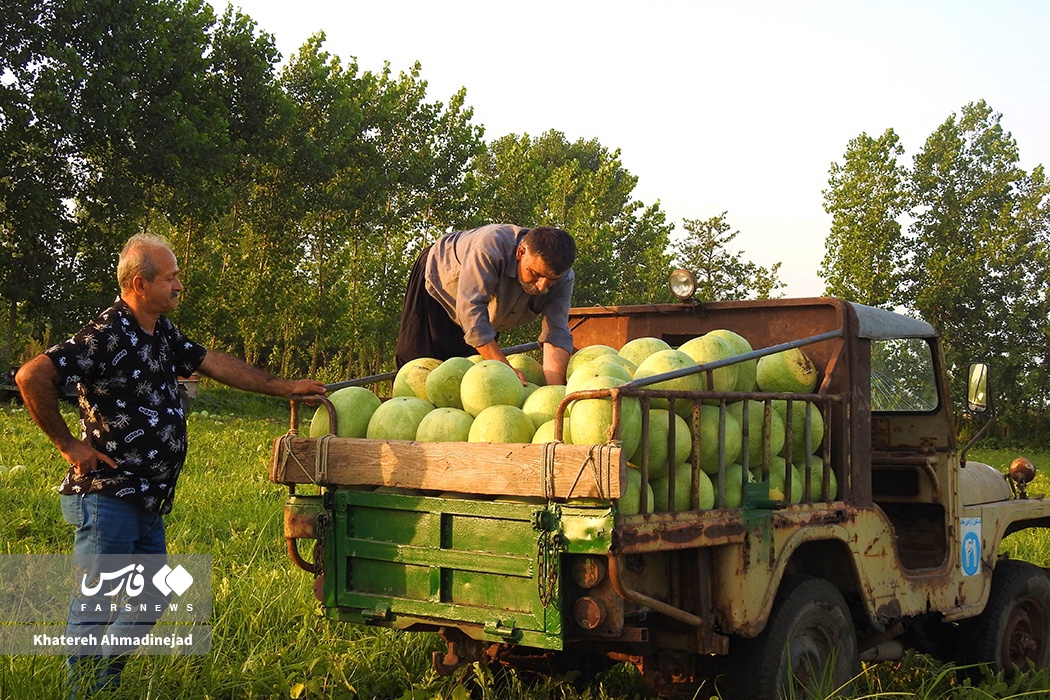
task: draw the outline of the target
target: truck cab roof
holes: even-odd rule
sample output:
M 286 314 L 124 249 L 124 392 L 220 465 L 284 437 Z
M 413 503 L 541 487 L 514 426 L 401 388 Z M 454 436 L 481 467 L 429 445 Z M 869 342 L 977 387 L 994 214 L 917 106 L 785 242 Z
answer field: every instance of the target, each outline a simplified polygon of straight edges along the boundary
M 938 335 L 937 331 L 927 322 L 884 309 L 869 306 L 852 302 L 847 302 L 854 310 L 858 319 L 858 337 L 875 340 L 883 340 L 897 338 L 932 338 Z

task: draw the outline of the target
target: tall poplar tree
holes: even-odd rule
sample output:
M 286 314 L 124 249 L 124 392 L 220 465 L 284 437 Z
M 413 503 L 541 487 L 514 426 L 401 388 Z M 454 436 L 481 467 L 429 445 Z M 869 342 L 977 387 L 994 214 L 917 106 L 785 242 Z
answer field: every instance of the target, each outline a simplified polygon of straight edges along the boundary
M 898 302 L 903 260 L 901 215 L 907 208 L 907 169 L 899 163 L 903 149 L 895 132 L 888 128 L 879 138 L 873 138 L 864 133 L 849 142 L 842 164 L 832 163 L 829 176 L 828 189 L 824 190 L 824 208 L 832 217 L 831 229 L 825 243 L 826 252 L 819 272 L 825 281 L 827 294 L 878 307 L 891 307 Z
M 1001 117 L 983 101 L 967 104 L 958 115 L 952 114 L 927 140 L 923 150 L 916 155 L 913 170 L 913 211 L 915 220 L 911 228 L 904 293 L 911 306 L 943 332 L 949 366 L 955 376 L 965 376 L 964 364 L 971 359 L 991 359 L 997 368 L 1006 414 L 1013 417 L 1036 407 L 1045 408 L 1050 397 L 1048 387 L 1034 383 L 1029 371 L 1045 362 L 1048 287 L 1046 259 L 1050 218 L 1048 191 L 1041 166 L 1030 175 L 1020 167 L 1016 140 L 1000 125 Z
M 58 294 L 60 281 L 70 273 L 73 264 L 59 253 L 74 224 L 72 213 L 63 200 L 74 190 L 75 181 L 69 168 L 71 115 L 64 105 L 55 74 L 63 71 L 49 69 L 49 27 L 54 25 L 55 4 L 42 0 L 16 0 L 4 7 L 4 18 L 0 25 L 0 164 L 0 352 L 0 371 L 20 360 L 27 337 L 46 342 L 51 339 L 52 319 L 64 311 Z

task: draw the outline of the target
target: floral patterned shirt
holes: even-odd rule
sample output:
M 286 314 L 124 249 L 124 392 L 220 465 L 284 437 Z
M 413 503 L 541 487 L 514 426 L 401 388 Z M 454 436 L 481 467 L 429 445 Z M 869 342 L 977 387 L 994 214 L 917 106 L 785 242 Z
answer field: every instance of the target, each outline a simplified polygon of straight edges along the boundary
M 145 510 L 170 513 L 177 478 L 187 454 L 187 425 L 177 377 L 188 377 L 203 362 L 207 349 L 186 337 L 167 317 L 160 316 L 152 335 L 142 330 L 127 304 L 120 299 L 67 341 L 46 350 L 65 384 L 77 385 L 82 436 L 99 451 L 112 457 L 117 464 L 116 470 L 103 462 L 91 473 L 78 477 L 71 466 L 58 490 L 63 494 L 97 493 L 138 502 Z

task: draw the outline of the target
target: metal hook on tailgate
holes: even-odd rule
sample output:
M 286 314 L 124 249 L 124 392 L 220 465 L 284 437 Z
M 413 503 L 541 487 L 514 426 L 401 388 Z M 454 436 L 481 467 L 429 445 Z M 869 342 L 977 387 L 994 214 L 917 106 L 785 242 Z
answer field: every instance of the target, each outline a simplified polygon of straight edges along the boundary
M 315 575 L 321 575 L 323 568 L 324 540 L 329 520 L 328 512 L 324 505 L 323 495 L 308 496 L 292 494 L 284 506 L 284 530 L 289 556 L 298 567 Z M 316 540 L 312 562 L 306 561 L 297 549 L 299 539 L 311 539 Z

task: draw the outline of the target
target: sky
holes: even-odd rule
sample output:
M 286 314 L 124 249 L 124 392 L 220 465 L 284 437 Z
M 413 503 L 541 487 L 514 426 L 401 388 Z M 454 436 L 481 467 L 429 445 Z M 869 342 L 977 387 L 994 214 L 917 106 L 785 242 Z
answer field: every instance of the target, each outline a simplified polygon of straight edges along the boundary
M 509 134 L 537 136 L 553 128 L 569 140 L 596 139 L 608 150 L 619 150 L 622 166 L 638 179 L 634 197 L 647 205 L 658 202 L 679 234 L 684 219 L 704 220 L 722 214 L 736 235 L 733 253 L 767 268 L 779 261 L 785 297 L 822 295 L 824 284 L 818 273 L 831 220 L 822 207 L 831 163 L 842 162 L 849 141 L 864 132 L 875 138 L 891 127 L 900 138 L 908 165 L 935 129 L 967 104 L 985 99 L 1017 142 L 1023 169 L 1050 163 L 1050 2 L 1039 0 L 838 0 L 758 1 L 734 0 L 537 0 L 514 4 L 490 0 L 231 0 L 273 38 L 286 61 L 313 34 L 324 32 L 326 50 L 346 63 L 355 58 L 361 71 L 408 71 L 418 60 L 430 101 L 446 102 L 461 87 L 487 141 Z M 218 13 L 226 4 L 211 0 Z

